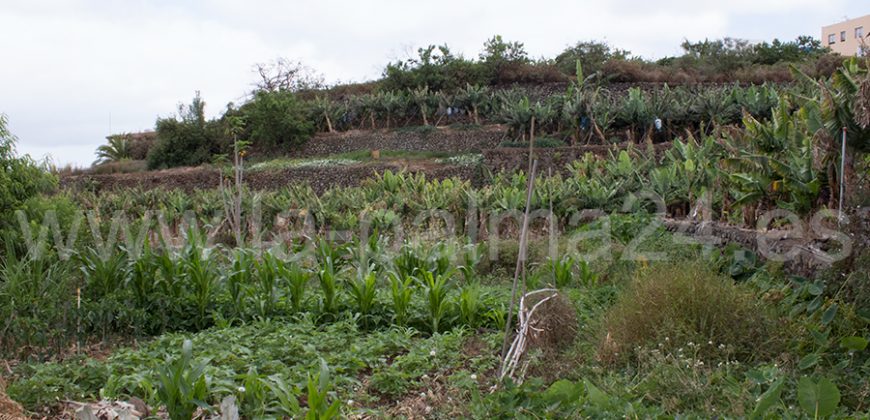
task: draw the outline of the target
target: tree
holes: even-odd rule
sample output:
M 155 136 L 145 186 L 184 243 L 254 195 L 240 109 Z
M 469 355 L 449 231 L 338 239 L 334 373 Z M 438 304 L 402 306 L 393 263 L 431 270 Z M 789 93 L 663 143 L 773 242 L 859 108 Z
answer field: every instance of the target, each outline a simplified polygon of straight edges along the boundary
M 0 114 L 0 165 L 3 169 L 0 173 L 0 225 L 10 225 L 14 219 L 11 214 L 30 198 L 50 191 L 57 186 L 57 178 L 50 174 L 43 165 L 36 162 L 28 155 L 19 156 L 16 152 L 15 146 L 17 139 L 7 129 L 7 118 L 4 114 Z
M 261 90 L 256 92 L 254 98 L 239 109 L 247 124 L 249 131 L 249 137 L 255 146 L 265 148 L 294 146 L 308 140 L 314 133 L 314 125 L 307 117 L 307 113 L 302 103 L 298 100 L 293 92 L 287 90 L 271 91 Z
M 256 88 L 255 91 L 265 91 L 269 92 L 286 91 L 296 92 L 306 90 L 310 90 L 323 88 L 325 84 L 323 76 L 319 74 L 313 69 L 305 65 L 299 61 L 291 61 L 285 58 L 279 58 L 267 63 L 259 63 L 255 65 L 255 70 L 260 80 L 255 84 Z
M 191 103 L 187 106 L 179 104 L 178 115 L 170 118 L 159 118 L 156 123 L 157 141 L 148 154 L 148 163 L 149 169 L 159 169 L 183 166 L 195 166 L 211 161 L 212 156 L 221 152 L 222 147 L 225 143 L 220 121 L 207 121 L 204 112 L 205 104 L 198 91 Z
M 816 57 L 825 53 L 828 48 L 823 48 L 820 41 L 810 36 L 799 36 L 796 40 L 785 42 L 775 39 L 771 43 L 765 42 L 757 44 L 753 47 L 753 55 L 752 59 L 753 63 L 770 65 L 782 62 L 798 62 L 810 58 Z
M 453 91 L 462 87 L 467 83 L 479 83 L 482 74 L 480 65 L 459 55 L 454 55 L 447 45 L 430 45 L 417 50 L 417 56 L 389 63 L 383 73 L 382 85 L 383 89 L 391 91 L 413 90 L 427 86 L 433 91 Z
M 504 41 L 501 35 L 496 35 L 484 43 L 484 48 L 479 57 L 492 83 L 498 83 L 501 79 L 507 66 L 526 64 L 530 62 L 528 55 L 524 48 L 524 44 L 519 42 L 514 42 Z
M 93 163 L 96 165 L 112 162 L 116 162 L 130 159 L 131 157 L 130 143 L 125 135 L 114 135 L 108 137 L 108 144 L 99 146 L 97 149 L 97 160 Z
M 567 48 L 555 58 L 555 63 L 559 70 L 566 74 L 574 75 L 576 70 L 576 63 L 579 61 L 582 67 L 587 74 L 593 74 L 600 70 L 603 63 L 611 59 L 622 60 L 626 59 L 630 56 L 630 51 L 613 48 L 613 50 L 607 43 L 595 41 L 584 41 L 579 42 L 575 45 Z

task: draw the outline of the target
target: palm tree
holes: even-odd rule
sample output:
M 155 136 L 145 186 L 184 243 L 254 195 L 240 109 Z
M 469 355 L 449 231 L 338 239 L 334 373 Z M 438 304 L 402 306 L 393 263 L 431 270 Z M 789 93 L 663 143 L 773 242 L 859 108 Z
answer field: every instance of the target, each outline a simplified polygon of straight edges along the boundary
M 108 137 L 108 144 L 99 146 L 96 151 L 97 159 L 94 164 L 97 165 L 131 159 L 130 143 L 126 135 L 114 135 Z

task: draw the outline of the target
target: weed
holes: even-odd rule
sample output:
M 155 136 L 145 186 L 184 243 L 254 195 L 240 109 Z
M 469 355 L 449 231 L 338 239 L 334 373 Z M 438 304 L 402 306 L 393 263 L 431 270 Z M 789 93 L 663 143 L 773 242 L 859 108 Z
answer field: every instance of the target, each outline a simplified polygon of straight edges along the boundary
M 733 349 L 733 357 L 742 361 L 767 358 L 783 349 L 784 342 L 781 327 L 772 313 L 751 293 L 716 273 L 695 263 L 667 263 L 640 270 L 629 288 L 603 317 L 599 355 L 602 360 L 615 360 L 629 357 L 636 347 L 661 347 L 665 350 L 674 351 L 688 343 L 716 343 L 704 348 L 702 353 L 706 356 L 718 355 L 713 350 L 720 344 Z

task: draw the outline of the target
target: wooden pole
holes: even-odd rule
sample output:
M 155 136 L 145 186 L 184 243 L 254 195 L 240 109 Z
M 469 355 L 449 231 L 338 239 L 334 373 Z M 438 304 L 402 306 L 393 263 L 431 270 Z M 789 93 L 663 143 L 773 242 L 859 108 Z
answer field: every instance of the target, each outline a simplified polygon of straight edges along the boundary
M 534 187 L 536 168 L 537 170 L 537 160 L 532 161 L 527 190 L 527 197 L 520 238 L 519 250 L 512 287 L 511 296 L 511 300 L 508 312 L 501 355 L 503 361 L 507 354 L 510 337 L 511 324 L 513 320 L 513 314 L 516 304 L 517 294 L 520 275 L 525 264 L 527 241 L 527 233 L 532 194 Z M 504 366 L 500 368 L 503 370 Z

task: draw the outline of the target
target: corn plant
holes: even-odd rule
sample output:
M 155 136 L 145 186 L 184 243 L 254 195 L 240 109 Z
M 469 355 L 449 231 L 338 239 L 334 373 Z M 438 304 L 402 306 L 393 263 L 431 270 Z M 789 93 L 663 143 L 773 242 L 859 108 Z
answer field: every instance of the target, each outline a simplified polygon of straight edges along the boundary
M 573 280 L 574 260 L 569 256 L 565 256 L 557 260 L 550 259 L 547 264 L 547 268 L 552 278 L 554 285 L 558 288 L 563 288 L 569 286 Z
M 289 266 L 285 268 L 284 276 L 286 277 L 289 289 L 289 294 L 291 306 L 294 312 L 300 312 L 303 306 L 305 290 L 309 281 L 311 276 L 311 272 L 302 268 L 297 264 L 289 264 Z
M 390 273 L 391 295 L 393 305 L 394 319 L 395 324 L 402 326 L 406 325 L 408 318 L 413 290 L 413 278 L 409 276 L 403 277 L 399 274 L 395 273 Z
M 329 404 L 329 394 L 333 386 L 328 365 L 325 360 L 321 359 L 321 366 L 319 374 L 317 378 L 309 374 L 307 383 L 308 393 L 307 398 L 309 410 L 305 416 L 306 420 L 327 420 L 340 418 L 340 400 L 336 400 Z
M 425 294 L 428 314 L 432 333 L 438 333 L 443 321 L 449 310 L 449 303 L 447 299 L 449 291 L 449 279 L 447 276 L 437 275 L 430 271 L 425 271 L 420 273 L 418 279 L 421 283 Z
M 480 287 L 477 283 L 467 283 L 460 291 L 459 300 L 460 320 L 463 324 L 473 328 L 479 327 L 479 314 L 482 307 Z
M 356 310 L 360 317 L 363 321 L 363 325 L 367 328 L 371 317 L 371 311 L 374 305 L 376 296 L 377 274 L 373 271 L 369 271 L 368 273 L 359 275 L 356 279 L 347 281 L 348 291 L 353 301 L 356 306 Z
M 156 394 L 159 401 L 166 409 L 171 420 L 190 420 L 199 407 L 207 411 L 210 409 L 209 405 L 205 402 L 208 396 L 208 386 L 204 372 L 205 363 L 194 363 L 192 353 L 192 344 L 191 340 L 184 340 L 181 356 L 174 361 L 168 358 L 163 366 L 157 368 L 157 374 L 158 380 Z M 153 388 L 153 384 L 147 383 L 143 384 L 145 388 Z
M 591 264 L 585 260 L 581 260 L 576 263 L 577 269 L 577 274 L 580 284 L 586 287 L 595 287 L 598 283 L 599 275 L 591 269 Z
M 324 261 L 321 262 L 320 268 L 317 274 L 322 293 L 321 309 L 324 314 L 334 314 L 337 308 L 338 288 L 338 275 L 337 270 L 333 261 L 332 256 L 326 256 Z
M 117 291 L 127 286 L 129 271 L 125 261 L 126 255 L 120 252 L 113 252 L 108 257 L 90 247 L 82 256 L 82 265 L 81 269 L 84 274 L 86 283 L 86 289 L 89 289 L 89 294 L 95 298 L 99 298 L 112 295 Z
M 426 257 L 420 255 L 417 249 L 407 242 L 402 247 L 397 255 L 393 259 L 393 265 L 396 272 L 403 278 L 416 275 L 419 271 L 428 269 L 428 262 L 426 261 Z
M 156 278 L 158 267 L 157 262 L 150 245 L 147 241 L 143 248 L 142 254 L 132 264 L 130 271 L 130 283 L 136 298 L 137 306 L 141 308 L 147 308 L 154 297 L 156 285 Z
M 505 329 L 506 325 L 507 311 L 503 303 L 496 305 L 492 305 L 488 311 L 483 315 L 486 319 L 493 328 L 500 331 Z
M 263 256 L 261 261 L 256 264 L 257 274 L 256 291 L 257 289 L 257 305 L 260 316 L 265 317 L 271 316 L 278 299 L 277 293 L 281 275 L 284 271 L 284 263 L 272 254 L 267 252 Z
M 463 254 L 463 264 L 457 267 L 458 271 L 460 271 L 467 285 L 476 282 L 478 276 L 477 272 L 477 268 L 483 256 L 483 243 L 479 244 L 470 244 L 465 247 Z
M 238 316 L 244 313 L 244 305 L 248 287 L 252 282 L 251 280 L 255 265 L 254 258 L 251 251 L 239 248 L 234 251 L 232 263 L 232 268 L 226 279 L 228 291 L 235 311 Z
M 215 267 L 215 260 L 202 249 L 195 239 L 186 250 L 183 262 L 184 272 L 184 277 L 192 294 L 198 317 L 195 323 L 198 329 L 203 329 L 207 327 L 207 316 L 206 312 L 211 303 L 218 278 Z

